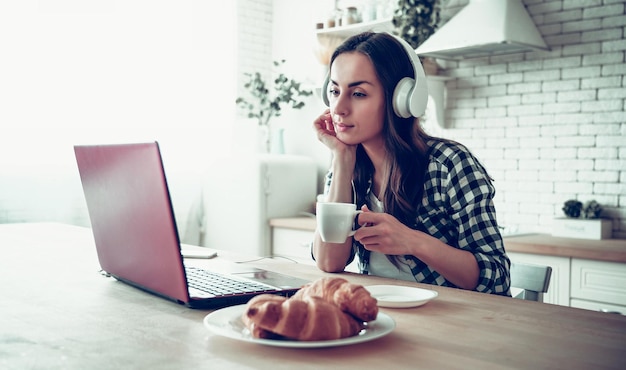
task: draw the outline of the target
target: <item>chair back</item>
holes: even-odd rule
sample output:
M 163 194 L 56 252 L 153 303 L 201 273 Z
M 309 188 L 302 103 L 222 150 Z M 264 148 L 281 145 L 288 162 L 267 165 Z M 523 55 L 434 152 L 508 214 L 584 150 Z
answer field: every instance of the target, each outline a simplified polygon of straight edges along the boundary
M 511 286 L 523 290 L 518 294 L 513 297 L 515 298 L 534 301 L 543 302 L 543 293 L 547 292 L 549 285 L 551 276 L 552 268 L 548 266 L 529 264 L 516 262 L 512 262 L 510 270 Z

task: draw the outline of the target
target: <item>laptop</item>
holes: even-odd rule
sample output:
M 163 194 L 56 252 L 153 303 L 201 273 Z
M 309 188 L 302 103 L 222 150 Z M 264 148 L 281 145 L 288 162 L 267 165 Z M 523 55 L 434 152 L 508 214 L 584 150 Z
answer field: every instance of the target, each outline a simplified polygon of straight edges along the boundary
M 74 149 L 90 220 L 99 262 L 104 274 L 143 290 L 191 307 L 212 309 L 245 303 L 255 295 L 267 293 L 289 296 L 309 281 L 232 262 L 224 268 L 224 262 L 220 261 L 222 268 L 217 271 L 187 265 L 183 255 L 158 142 L 143 143 L 102 145 L 76 145 Z

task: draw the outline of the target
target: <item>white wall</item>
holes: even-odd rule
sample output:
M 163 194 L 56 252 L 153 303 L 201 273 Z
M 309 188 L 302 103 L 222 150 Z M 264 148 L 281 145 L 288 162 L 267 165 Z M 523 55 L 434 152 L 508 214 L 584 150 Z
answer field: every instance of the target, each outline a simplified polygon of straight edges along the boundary
M 162 140 L 168 168 L 194 176 L 199 167 L 230 149 L 230 138 L 239 135 L 231 117 L 234 98 L 241 90 L 241 72 L 259 68 L 271 69 L 271 59 L 286 58 L 288 71 L 316 86 L 319 67 L 309 51 L 314 17 L 329 10 L 328 2 L 303 0 L 167 1 L 18 1 L 0 0 L 0 222 L 49 219 L 85 222 L 75 216 L 83 201 L 68 189 L 77 187 L 71 145 L 80 142 L 156 139 Z M 626 151 L 625 80 L 626 21 L 624 0 L 567 1 L 563 0 L 523 0 L 553 51 L 443 63 L 449 76 L 445 134 L 467 144 L 482 160 L 496 180 L 498 214 L 501 225 L 549 232 L 552 218 L 561 215 L 561 204 L 571 197 L 599 200 L 614 220 L 614 237 L 626 238 Z M 315 138 L 310 124 L 323 107 L 314 96 L 303 110 L 284 113 L 278 123 L 287 129 L 287 152 L 316 157 L 322 173 L 330 158 Z M 169 177 L 175 189 L 175 206 L 182 210 L 193 183 L 188 176 Z M 465 5 L 468 0 L 447 0 L 447 17 Z M 227 21 L 238 5 L 237 23 Z M 64 171 L 72 173 L 71 180 L 58 175 Z M 238 55 L 235 64 L 228 55 Z
M 230 150 L 236 86 L 236 68 L 233 63 L 236 47 L 235 3 L 215 0 L 174 0 L 162 1 L 140 0 L 76 0 L 22 1 L 0 0 L 0 222 L 39 221 L 49 220 L 88 224 L 72 151 L 73 144 L 126 142 L 157 140 L 161 143 L 166 169 L 170 178 L 175 207 L 184 208 L 189 203 L 195 175 L 201 172 L 205 163 Z
M 575 198 L 583 202 L 594 199 L 604 206 L 603 216 L 613 219 L 613 237 L 626 239 L 626 40 L 624 31 L 626 26 L 626 3 L 622 0 L 573 1 L 564 0 L 522 0 L 551 50 L 444 63 L 446 73 L 454 78 L 447 83 L 446 134 L 465 143 L 480 157 L 495 179 L 497 208 L 500 224 L 524 229 L 550 233 L 553 217 L 563 217 L 562 206 L 565 201 Z M 467 0 L 449 1 L 449 16 L 466 4 Z
M 243 86 L 243 73 L 261 72 L 268 81 L 278 72 L 271 63 L 283 59 L 287 62 L 282 66 L 280 71 L 302 83 L 304 87 L 313 91 L 320 86 L 326 68 L 316 61 L 314 52 L 317 45 L 317 40 L 313 31 L 315 23 L 334 5 L 334 0 L 317 1 L 295 0 L 238 0 L 238 54 L 237 63 L 239 70 L 237 85 L 237 96 L 246 96 L 247 92 Z M 313 119 L 325 109 L 317 94 L 304 99 L 305 105 L 301 110 L 284 109 L 281 116 L 271 119 L 272 127 L 284 129 L 286 153 L 311 157 L 318 163 L 318 177 L 322 177 L 327 170 L 330 162 L 330 154 L 318 141 L 312 127 Z M 250 143 L 250 138 L 241 138 L 242 129 L 236 139 L 239 144 Z M 242 113 L 238 112 L 237 126 L 251 123 L 246 123 Z M 320 182 L 318 189 L 322 191 Z
M 319 192 L 323 190 L 321 180 L 327 171 L 329 166 L 331 157 L 328 150 L 318 141 L 312 125 L 314 119 L 326 109 L 318 95 L 327 67 L 319 63 L 315 56 L 315 50 L 318 45 L 314 31 L 315 25 L 333 3 L 333 1 L 273 0 L 273 12 L 274 24 L 272 38 L 272 59 L 277 60 L 286 59 L 284 71 L 288 76 L 292 76 L 305 84 L 314 94 L 306 99 L 306 105 L 300 110 L 288 110 L 276 119 L 277 126 L 285 128 L 286 151 L 290 154 L 303 155 L 314 158 L 318 164 Z

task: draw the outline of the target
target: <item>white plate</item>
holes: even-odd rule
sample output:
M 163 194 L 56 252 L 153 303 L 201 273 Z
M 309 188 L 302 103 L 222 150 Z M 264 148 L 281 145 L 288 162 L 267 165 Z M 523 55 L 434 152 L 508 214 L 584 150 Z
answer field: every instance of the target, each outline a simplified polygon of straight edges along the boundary
M 221 309 L 208 314 L 203 321 L 206 328 L 215 334 L 238 340 L 271 346 L 299 348 L 315 348 L 341 346 L 359 343 L 373 340 L 384 336 L 390 333 L 395 327 L 395 322 L 391 317 L 386 314 L 379 312 L 376 320 L 367 323 L 365 329 L 355 336 L 337 340 L 317 341 L 303 341 L 264 339 L 253 338 L 241 319 L 241 317 L 245 310 L 246 305 L 238 305 Z
M 376 285 L 364 287 L 370 292 L 370 294 L 378 300 L 378 306 L 382 307 L 397 308 L 404 308 L 420 306 L 437 297 L 439 295 L 436 291 L 412 287 L 389 285 Z

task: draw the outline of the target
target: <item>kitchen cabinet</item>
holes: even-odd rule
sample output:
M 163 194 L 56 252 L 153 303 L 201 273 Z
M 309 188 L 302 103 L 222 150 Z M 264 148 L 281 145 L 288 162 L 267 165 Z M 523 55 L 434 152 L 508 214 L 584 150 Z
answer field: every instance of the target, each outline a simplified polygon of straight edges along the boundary
M 315 265 L 315 261 L 312 259 L 310 250 L 313 239 L 316 226 L 315 218 L 310 217 L 303 217 L 299 218 L 282 218 L 270 220 L 270 225 L 272 229 L 272 256 L 290 259 L 300 263 Z M 346 271 L 354 272 L 358 272 L 358 266 L 356 260 L 346 267 Z
M 511 260 L 552 266 L 553 270 L 551 281 L 548 292 L 544 296 L 544 302 L 591 310 L 626 314 L 626 240 L 616 239 L 595 240 L 555 237 L 547 235 L 535 234 L 505 238 L 505 247 Z
M 310 250 L 310 246 L 313 239 L 314 234 L 312 231 L 300 230 L 278 227 L 272 227 L 272 257 L 282 257 L 295 260 L 299 263 L 302 263 L 314 265 L 315 263 L 312 259 Z
M 571 298 L 570 305 L 573 307 L 592 309 L 600 311 L 617 312 L 622 314 L 626 314 L 626 264 L 610 262 L 581 259 L 574 258 L 571 262 Z

